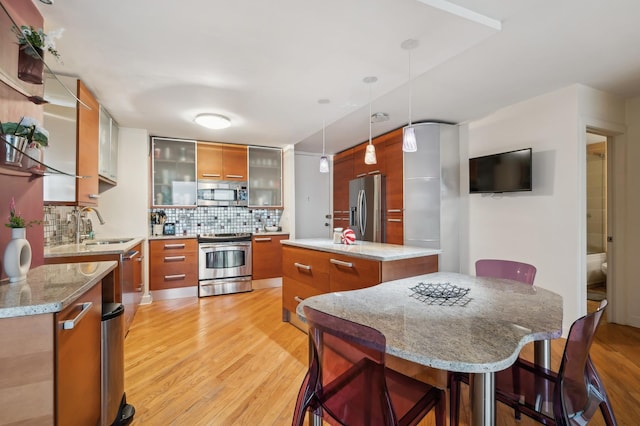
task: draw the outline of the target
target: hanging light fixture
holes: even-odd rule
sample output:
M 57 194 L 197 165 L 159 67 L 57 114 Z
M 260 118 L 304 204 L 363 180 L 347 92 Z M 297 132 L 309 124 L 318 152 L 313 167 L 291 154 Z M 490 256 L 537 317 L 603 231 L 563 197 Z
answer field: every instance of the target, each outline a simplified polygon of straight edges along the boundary
M 322 140 L 322 155 L 320 159 L 319 170 L 320 173 L 329 173 L 329 163 L 328 158 L 325 153 L 325 120 L 323 117 Z M 329 99 L 321 99 L 317 102 L 322 105 L 330 103 Z
M 407 39 L 401 43 L 401 47 L 409 52 L 409 121 L 407 126 L 403 130 L 403 141 L 402 148 L 404 152 L 417 152 L 417 144 L 415 134 L 415 129 L 412 123 L 412 85 L 411 62 L 411 50 L 417 47 L 419 43 L 418 40 L 412 39 Z
M 366 148 L 364 162 L 369 165 L 376 164 L 377 162 L 375 150 L 375 147 L 372 143 L 371 114 L 372 116 L 371 109 L 372 100 L 371 89 L 371 85 L 377 81 L 377 77 L 374 76 L 364 77 L 363 82 L 369 85 L 369 112 L 368 116 L 369 126 L 369 142 Z

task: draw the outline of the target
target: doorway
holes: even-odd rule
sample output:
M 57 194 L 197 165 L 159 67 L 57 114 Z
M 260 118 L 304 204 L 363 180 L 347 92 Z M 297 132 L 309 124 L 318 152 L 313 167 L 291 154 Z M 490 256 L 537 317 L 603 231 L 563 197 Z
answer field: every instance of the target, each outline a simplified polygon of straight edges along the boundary
M 607 297 L 608 248 L 608 171 L 608 148 L 607 137 L 595 133 L 587 132 L 586 138 L 587 142 L 586 149 L 586 187 L 587 191 L 586 206 L 587 217 L 586 221 L 587 253 L 586 272 L 587 300 L 598 302 Z
M 331 219 L 327 217 L 331 212 L 331 197 L 330 190 L 332 173 L 319 173 L 320 156 L 316 154 L 295 152 L 295 238 L 331 238 Z

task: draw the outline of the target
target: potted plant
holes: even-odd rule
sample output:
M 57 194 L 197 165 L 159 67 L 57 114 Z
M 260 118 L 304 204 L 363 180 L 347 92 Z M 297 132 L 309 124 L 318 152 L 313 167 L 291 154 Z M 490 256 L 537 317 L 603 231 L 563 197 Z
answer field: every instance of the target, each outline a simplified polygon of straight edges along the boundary
M 45 50 L 50 53 L 59 60 L 60 56 L 55 47 L 55 39 L 59 38 L 62 34 L 63 29 L 52 31 L 46 35 L 42 29 L 36 29 L 32 26 L 21 25 L 17 35 L 19 47 L 18 72 L 18 78 L 24 81 L 35 84 L 43 84 L 43 55 Z
M 48 131 L 39 125 L 38 121 L 30 117 L 22 117 L 19 122 L 10 122 L 0 123 L 0 132 L 8 145 L 5 158 L 5 164 L 21 167 L 22 154 L 26 152 L 28 156 L 34 160 L 41 162 L 42 158 L 42 148 L 48 146 Z M 34 161 L 29 164 L 29 168 L 41 166 Z

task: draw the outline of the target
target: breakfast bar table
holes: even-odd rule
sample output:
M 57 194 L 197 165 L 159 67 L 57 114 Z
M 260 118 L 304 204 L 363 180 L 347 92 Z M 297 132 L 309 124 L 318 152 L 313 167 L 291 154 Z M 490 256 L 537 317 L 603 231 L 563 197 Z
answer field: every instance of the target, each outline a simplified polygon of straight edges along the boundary
M 377 329 L 386 336 L 386 352 L 396 357 L 422 365 L 443 370 L 471 373 L 471 425 L 495 425 L 494 373 L 510 366 L 515 362 L 523 346 L 534 341 L 536 362 L 547 366 L 550 358 L 548 340 L 560 337 L 562 332 L 562 296 L 547 290 L 510 280 L 471 276 L 457 273 L 437 272 L 383 283 L 364 289 L 324 294 L 308 298 L 299 304 L 296 311 L 301 320 L 305 320 L 303 306 L 309 306 L 326 313 Z

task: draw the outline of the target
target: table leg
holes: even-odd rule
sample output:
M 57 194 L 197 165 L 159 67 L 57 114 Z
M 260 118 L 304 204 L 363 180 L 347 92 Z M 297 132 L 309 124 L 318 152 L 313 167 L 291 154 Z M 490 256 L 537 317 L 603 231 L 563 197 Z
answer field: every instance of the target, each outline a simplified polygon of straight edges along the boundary
M 470 374 L 470 390 L 471 412 L 471 426 L 495 426 L 495 410 L 496 406 L 495 397 L 495 375 L 492 371 L 485 373 L 476 373 Z
M 536 384 L 536 388 L 541 389 L 541 393 L 536 396 L 536 401 L 534 402 L 534 406 L 537 411 L 547 413 L 553 416 L 552 405 L 552 400 L 553 396 L 550 388 L 550 384 L 545 380 L 540 379 L 540 383 Z M 534 341 L 534 363 L 537 365 L 549 370 L 551 369 L 551 341 L 549 340 Z

